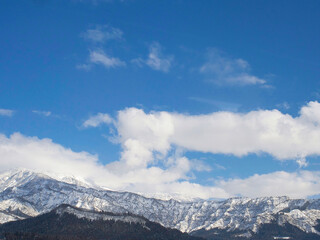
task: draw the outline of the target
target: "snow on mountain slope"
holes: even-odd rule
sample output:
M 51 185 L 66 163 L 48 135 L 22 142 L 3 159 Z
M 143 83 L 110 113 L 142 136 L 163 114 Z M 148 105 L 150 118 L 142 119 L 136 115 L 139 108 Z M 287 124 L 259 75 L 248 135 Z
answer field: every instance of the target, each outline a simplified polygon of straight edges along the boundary
M 167 201 L 173 199 L 178 201 L 187 202 L 194 202 L 203 200 L 203 199 L 187 196 L 181 194 L 175 193 L 177 194 L 171 193 L 142 193 L 138 192 L 137 194 L 138 194 L 147 198 L 153 198 L 161 200 L 163 200 Z
M 112 220 L 115 221 L 119 221 L 127 223 L 135 223 L 144 226 L 146 222 L 142 217 L 133 216 L 129 215 L 116 215 L 108 213 L 102 212 L 96 212 L 88 210 L 76 208 L 68 205 L 60 205 L 59 207 L 54 210 L 54 212 L 61 216 L 65 213 L 66 213 L 74 215 L 78 218 L 82 218 L 94 221 L 95 220 L 99 220 L 108 221 Z
M 218 228 L 230 231 L 237 230 L 258 232 L 260 224 L 270 223 L 276 221 L 280 226 L 286 223 L 291 224 L 306 232 L 320 234 L 315 228 L 320 218 L 320 200 L 290 199 L 286 197 L 271 197 L 251 199 L 247 198 L 234 198 L 222 201 L 207 201 L 183 202 L 171 199 L 166 201 L 153 198 L 147 198 L 137 194 L 126 192 L 117 192 L 96 188 L 78 180 L 68 179 L 68 183 L 54 177 L 26 170 L 20 170 L 1 174 L 0 179 L 0 223 L 24 218 L 47 212 L 62 204 L 66 204 L 91 210 L 119 213 L 130 212 L 134 214 L 143 216 L 152 221 L 160 223 L 165 227 L 176 228 L 184 232 L 191 232 L 202 229 L 208 230 Z

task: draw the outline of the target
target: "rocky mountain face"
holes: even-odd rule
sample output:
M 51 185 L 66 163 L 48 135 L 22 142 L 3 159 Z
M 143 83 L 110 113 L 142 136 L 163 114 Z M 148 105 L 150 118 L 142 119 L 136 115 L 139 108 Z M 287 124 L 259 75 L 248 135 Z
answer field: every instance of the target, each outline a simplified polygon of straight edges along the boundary
M 172 199 L 167 201 L 153 198 L 147 198 L 134 193 L 109 191 L 81 182 L 75 179 L 66 178 L 66 180 L 56 178 L 26 170 L 21 170 L 0 174 L 0 223 L 22 219 L 48 212 L 62 204 L 68 204 L 73 206 L 90 210 L 112 212 L 117 214 L 130 213 L 144 217 L 149 220 L 170 228 L 174 228 L 187 233 L 204 235 L 209 238 L 220 233 L 234 233 L 233 237 L 254 237 L 267 224 L 281 228 L 291 226 L 304 233 L 320 237 L 320 233 L 317 227 L 320 219 L 320 200 L 296 199 L 291 199 L 287 197 L 271 197 L 251 199 L 247 198 L 234 198 L 221 201 L 206 201 L 184 202 Z
M 152 222 L 142 217 L 129 214 L 116 214 L 104 212 L 97 212 L 78 208 L 68 205 L 60 205 L 59 207 L 47 213 L 38 216 L 17 221 L 10 222 L 0 225 L 0 236 L 8 240 L 12 240 L 16 239 L 23 240 L 47 239 L 72 240 L 99 240 L 103 239 L 108 240 L 196 240 L 201 240 L 201 238 L 190 236 L 175 229 L 168 229 L 157 223 Z

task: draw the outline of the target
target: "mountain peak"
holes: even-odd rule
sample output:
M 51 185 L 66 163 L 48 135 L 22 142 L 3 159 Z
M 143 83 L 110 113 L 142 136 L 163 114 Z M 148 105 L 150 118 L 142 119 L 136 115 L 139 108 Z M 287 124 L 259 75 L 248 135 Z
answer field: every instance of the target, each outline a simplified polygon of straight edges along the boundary
M 88 188 L 102 189 L 102 188 L 94 184 L 88 182 L 82 179 L 77 178 L 73 176 L 64 175 L 51 172 L 41 172 L 36 170 L 32 170 L 24 168 L 17 168 L 15 169 L 11 169 L 5 172 L 0 173 L 0 190 L 5 190 L 5 187 L 8 187 L 20 185 L 28 182 L 33 179 L 41 179 L 54 180 Z

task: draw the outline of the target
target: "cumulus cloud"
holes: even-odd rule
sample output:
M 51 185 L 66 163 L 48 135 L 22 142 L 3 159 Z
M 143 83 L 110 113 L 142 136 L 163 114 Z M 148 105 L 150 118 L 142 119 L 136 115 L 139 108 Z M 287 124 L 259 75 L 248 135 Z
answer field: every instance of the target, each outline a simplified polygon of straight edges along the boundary
M 0 116 L 5 116 L 9 117 L 13 116 L 14 112 L 13 110 L 7 109 L 0 109 Z
M 3 171 L 21 167 L 48 173 L 59 173 L 59 174 L 76 176 L 81 179 L 116 190 L 122 190 L 145 193 L 165 193 L 182 195 L 186 197 L 213 198 L 224 198 L 241 195 L 251 197 L 274 196 L 286 195 L 292 197 L 305 197 L 314 195 L 320 193 L 320 172 L 305 171 L 301 171 L 290 173 L 281 171 L 260 175 L 256 174 L 250 177 L 243 179 L 216 180 L 212 186 L 205 186 L 190 182 L 190 177 L 187 176 L 192 168 L 192 161 L 184 157 L 178 157 L 172 161 L 166 169 L 163 169 L 155 166 L 129 169 L 123 172 L 115 168 L 113 164 L 118 162 L 106 165 L 102 165 L 99 161 L 97 155 L 93 155 L 87 152 L 75 152 L 56 143 L 49 139 L 40 139 L 36 137 L 28 137 L 16 132 L 9 137 L 0 134 L 0 170 Z
M 8 137 L 4 135 L 0 135 L 0 154 L 1 158 L 0 165 L 0 169 L 4 170 L 23 167 L 31 169 L 35 169 L 45 171 L 50 171 L 54 169 L 55 172 L 59 172 L 65 174 L 73 174 L 85 177 L 87 177 L 95 173 L 101 173 L 101 167 L 98 163 L 98 159 L 96 155 L 92 155 L 86 152 L 81 152 L 77 153 L 58 144 L 53 143 L 51 139 L 39 139 L 36 137 L 27 137 L 19 133 L 15 133 Z
M 231 154 L 240 157 L 252 153 L 258 154 L 263 153 L 269 154 L 279 160 L 286 160 L 291 159 L 300 161 L 305 158 L 312 155 L 320 155 L 320 150 L 319 146 L 320 138 L 320 104 L 317 102 L 309 102 L 306 106 L 302 107 L 298 117 L 294 117 L 288 114 L 284 114 L 277 110 L 259 110 L 246 113 L 236 113 L 224 111 L 203 115 L 189 115 L 165 112 L 155 112 L 145 113 L 143 110 L 135 108 L 129 108 L 119 112 L 116 127 L 118 131 L 120 140 L 123 145 L 124 153 L 130 156 L 138 156 L 140 151 L 145 153 L 138 159 L 147 159 L 144 161 L 152 161 L 152 152 L 157 152 L 165 156 L 172 146 L 177 146 L 190 151 L 210 152 L 216 154 Z
M 205 186 L 193 183 L 195 171 L 207 171 L 211 169 L 195 159 L 189 159 L 183 154 L 187 151 L 195 151 L 209 153 L 231 154 L 240 157 L 251 153 L 255 154 L 266 153 L 279 160 L 295 160 L 302 166 L 307 164 L 306 159 L 309 155 L 320 156 L 319 144 L 320 140 L 320 102 L 310 102 L 301 108 L 299 116 L 294 117 L 276 110 L 259 110 L 246 113 L 218 112 L 201 115 L 192 115 L 155 111 L 147 113 L 140 109 L 134 108 L 128 108 L 118 112 L 117 116 L 113 119 L 108 115 L 100 113 L 92 117 L 85 125 L 94 127 L 104 123 L 111 124 L 116 130 L 114 142 L 120 144 L 122 148 L 120 159 L 104 165 L 99 162 L 98 156 L 83 152 L 75 152 L 47 139 L 30 138 L 17 133 L 7 137 L 0 134 L 0 170 L 16 167 L 24 167 L 34 169 L 59 172 L 77 176 L 115 190 L 123 190 L 148 193 L 162 192 L 182 195 L 192 197 L 211 198 L 224 198 L 238 195 L 251 197 L 285 195 L 292 197 L 303 197 L 318 194 L 320 190 L 320 172 L 299 170 L 295 172 L 276 172 L 250 176 L 244 179 L 232 179 L 216 180 L 212 186 Z
M 94 28 L 90 29 L 80 35 L 86 40 L 91 41 L 95 43 L 105 43 L 106 41 L 113 40 L 117 40 L 122 39 L 123 33 L 120 29 L 114 28 L 110 26 L 106 25 L 99 25 Z
M 39 115 L 43 116 L 48 117 L 52 114 L 50 111 L 43 111 L 33 110 L 32 112 Z
M 110 124 L 112 122 L 112 118 L 107 114 L 99 113 L 98 114 L 90 117 L 90 118 L 83 122 L 82 126 L 86 128 L 89 127 L 97 127 L 101 125 L 102 124 Z
M 126 65 L 126 63 L 117 58 L 111 57 L 106 54 L 101 50 L 97 50 L 99 51 L 92 51 L 90 52 L 89 61 L 92 63 L 96 64 L 100 64 L 107 68 L 112 68 L 124 66 Z
M 250 66 L 248 62 L 242 59 L 234 59 L 226 56 L 221 52 L 215 49 L 208 49 L 207 60 L 200 68 L 200 72 L 205 76 L 206 80 L 211 81 L 219 85 L 262 85 L 266 86 L 266 80 L 258 77 L 251 74 L 251 70 Z
M 159 43 L 155 42 L 150 45 L 148 57 L 145 59 L 140 58 L 134 59 L 131 61 L 141 67 L 145 64 L 154 70 L 165 72 L 167 72 L 170 70 L 173 60 L 173 55 L 165 55 L 164 56 L 162 47 Z
M 307 166 L 306 157 L 320 154 L 319 144 L 320 140 L 320 104 L 316 102 L 310 102 L 301 108 L 299 116 L 295 117 L 288 114 L 284 114 L 277 110 L 259 110 L 246 113 L 238 113 L 223 111 L 202 115 L 193 115 L 165 112 L 154 112 L 147 113 L 140 109 L 134 108 L 128 108 L 118 112 L 117 118 L 113 122 L 117 132 L 117 141 L 123 146 L 120 160 L 109 164 L 108 168 L 120 175 L 128 172 L 155 171 L 151 176 L 157 176 L 155 180 L 149 179 L 153 184 L 160 179 L 167 179 L 174 183 L 183 179 L 188 183 L 190 170 L 196 170 L 191 160 L 187 159 L 181 154 L 175 156 L 169 155 L 173 150 L 182 149 L 186 151 L 194 151 L 217 154 L 230 154 L 240 157 L 249 154 L 256 154 L 267 153 L 279 160 L 295 160 L 302 167 Z M 212 190 L 220 196 L 233 196 L 239 194 L 246 196 L 264 196 L 273 195 L 306 196 L 314 193 L 310 189 L 315 188 L 315 192 L 319 191 L 319 186 L 313 182 L 318 176 L 317 172 L 302 171 L 295 173 L 278 172 L 264 175 L 255 175 L 246 179 L 232 179 L 215 183 Z M 260 178 L 261 185 L 266 179 L 264 188 L 257 186 L 262 191 L 255 193 L 255 188 L 250 188 L 254 183 L 258 183 Z M 171 166 L 164 170 L 154 167 L 159 160 Z M 295 183 L 301 187 L 301 193 L 292 190 L 289 184 Z M 283 183 L 279 191 L 271 191 L 277 181 Z M 235 192 L 240 182 L 244 189 Z M 141 184 L 134 187 L 134 189 L 141 192 Z M 314 176 L 311 179 L 306 176 Z M 175 169 L 174 174 L 171 169 Z
M 306 157 L 320 154 L 319 144 L 320 140 L 320 104 L 316 102 L 310 102 L 305 106 L 301 107 L 300 116 L 294 117 L 276 110 L 259 110 L 246 113 L 238 113 L 223 111 L 202 115 L 192 115 L 155 111 L 147 113 L 140 109 L 134 108 L 128 108 L 118 112 L 117 117 L 111 122 L 117 131 L 116 140 L 122 147 L 122 152 L 119 160 L 108 164 L 107 168 L 114 173 L 128 177 L 133 173 L 133 178 L 141 174 L 146 176 L 152 172 L 151 177 L 147 182 L 162 181 L 173 183 L 189 180 L 191 172 L 197 170 L 205 170 L 206 166 L 196 170 L 195 160 L 186 159 L 181 153 L 172 155 L 172 151 L 179 152 L 179 150 L 188 151 L 194 151 L 217 154 L 230 154 L 240 157 L 249 154 L 256 154 L 267 153 L 279 160 L 295 160 L 302 167 L 307 166 Z M 236 193 L 225 190 L 224 185 L 216 184 L 213 191 L 224 190 L 224 196 L 232 196 Z M 156 167 L 159 161 L 165 165 L 165 170 Z M 138 186 L 137 184 L 134 189 L 141 191 Z M 285 192 L 282 194 L 291 194 L 291 192 Z
M 51 139 L 40 139 L 36 137 L 28 137 L 16 132 L 9 137 L 0 134 L 0 154 L 1 158 L 0 165 L 0 170 L 3 171 L 21 167 L 43 172 L 76 176 L 89 182 L 93 182 L 99 185 L 116 190 L 122 190 L 147 193 L 162 192 L 180 194 L 189 197 L 209 198 L 215 196 L 229 197 L 223 190 L 213 187 L 207 187 L 188 182 L 188 178 L 187 174 L 191 167 L 191 161 L 184 157 L 177 159 L 165 169 L 154 166 L 148 167 L 127 169 L 127 171 L 121 171 L 121 169 L 116 169 L 114 164 L 103 165 L 98 160 L 98 156 L 85 152 L 75 152 L 58 144 L 54 143 Z

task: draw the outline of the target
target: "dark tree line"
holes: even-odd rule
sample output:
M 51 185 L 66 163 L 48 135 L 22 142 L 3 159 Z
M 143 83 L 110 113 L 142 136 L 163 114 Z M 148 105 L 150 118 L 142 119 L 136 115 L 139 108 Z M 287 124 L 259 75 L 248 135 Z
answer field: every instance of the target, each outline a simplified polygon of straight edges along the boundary
M 50 212 L 36 217 L 14 222 L 7 223 L 0 226 L 0 232 L 8 240 L 13 240 L 17 239 L 22 240 L 43 240 L 41 239 L 54 240 L 58 239 L 61 240 L 103 240 L 101 239 L 110 240 L 195 240 L 200 238 L 193 237 L 174 229 L 169 229 L 164 227 L 157 223 L 151 222 L 145 219 L 146 224 L 142 225 L 138 223 L 128 223 L 120 221 L 109 220 L 111 221 L 96 220 L 92 221 L 87 219 L 79 218 L 71 214 L 64 213 L 63 215 L 59 215 L 54 212 Z

